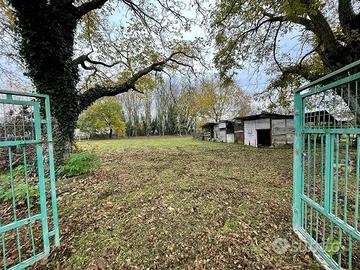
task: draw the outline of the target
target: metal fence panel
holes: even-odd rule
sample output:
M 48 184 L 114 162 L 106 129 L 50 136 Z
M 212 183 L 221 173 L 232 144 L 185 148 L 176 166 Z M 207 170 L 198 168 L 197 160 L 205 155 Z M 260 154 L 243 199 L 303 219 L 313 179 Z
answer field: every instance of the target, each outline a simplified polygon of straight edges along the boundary
M 34 263 L 50 253 L 50 239 L 53 239 L 56 246 L 60 245 L 59 235 L 55 180 L 55 170 L 53 154 L 53 145 L 49 96 L 28 93 L 14 92 L 4 90 L 0 90 L 0 238 L 1 252 L 0 269 L 22 269 Z
M 295 114 L 294 169 L 293 210 L 293 227 L 295 232 L 308 244 L 315 255 L 324 266 L 331 269 L 360 269 L 359 197 L 360 169 L 360 98 L 359 94 L 360 72 L 360 60 L 305 86 L 295 92 Z

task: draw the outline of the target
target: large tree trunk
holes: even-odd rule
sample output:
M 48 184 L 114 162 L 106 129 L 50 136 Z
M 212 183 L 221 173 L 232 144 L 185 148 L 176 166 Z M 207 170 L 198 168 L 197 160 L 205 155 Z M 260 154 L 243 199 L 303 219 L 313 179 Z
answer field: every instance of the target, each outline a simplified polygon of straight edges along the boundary
M 52 115 L 55 121 L 54 126 L 55 152 L 57 161 L 61 163 L 69 153 L 73 139 L 73 134 L 79 113 L 78 98 L 76 87 L 78 80 L 78 67 L 72 64 L 74 37 L 77 22 L 75 18 L 75 10 L 70 1 L 57 1 L 60 3 L 51 10 L 44 0 L 28 0 L 26 1 L 18 0 L 12 2 L 16 11 L 18 31 L 21 36 L 20 51 L 20 55 L 25 61 L 28 69 L 28 73 L 39 93 L 46 94 L 50 96 Z

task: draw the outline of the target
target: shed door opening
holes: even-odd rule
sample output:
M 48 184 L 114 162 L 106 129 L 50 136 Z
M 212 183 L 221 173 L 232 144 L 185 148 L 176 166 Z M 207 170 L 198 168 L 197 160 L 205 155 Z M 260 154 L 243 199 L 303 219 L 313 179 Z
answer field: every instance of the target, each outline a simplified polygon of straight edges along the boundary
M 260 129 L 262 130 L 257 130 L 257 137 L 258 147 L 265 146 L 271 146 L 271 129 Z

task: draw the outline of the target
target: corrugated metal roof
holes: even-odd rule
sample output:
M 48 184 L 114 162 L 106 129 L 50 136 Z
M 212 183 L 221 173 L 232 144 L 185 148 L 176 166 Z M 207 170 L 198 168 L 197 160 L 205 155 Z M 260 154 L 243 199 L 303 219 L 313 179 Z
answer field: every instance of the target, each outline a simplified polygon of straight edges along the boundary
M 239 118 L 240 119 L 244 121 L 260 119 L 268 118 L 275 119 L 293 119 L 294 116 L 292 115 L 286 115 L 273 113 L 267 112 L 262 112 L 262 113 L 254 115 L 247 116 Z

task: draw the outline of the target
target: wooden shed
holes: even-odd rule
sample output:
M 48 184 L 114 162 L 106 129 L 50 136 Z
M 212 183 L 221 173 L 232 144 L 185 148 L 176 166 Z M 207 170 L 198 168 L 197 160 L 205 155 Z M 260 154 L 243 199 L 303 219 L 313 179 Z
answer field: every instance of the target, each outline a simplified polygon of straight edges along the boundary
M 212 122 L 208 122 L 201 126 L 202 130 L 202 138 L 203 140 L 207 140 L 209 141 L 214 140 L 214 129 L 217 124 L 217 123 Z
M 263 112 L 260 114 L 247 116 L 241 118 L 244 123 L 244 144 L 253 146 L 257 147 L 266 146 L 276 146 L 289 144 L 293 143 L 294 130 L 293 115 L 286 115 L 276 114 L 267 112 Z
M 305 115 L 304 120 L 307 127 L 315 126 L 316 127 L 328 127 L 341 126 L 346 127 L 351 124 L 351 120 L 355 118 L 353 114 L 344 116 L 336 116 L 336 117 L 330 113 L 326 110 L 318 110 L 316 111 L 306 112 Z
M 239 117 L 233 119 L 234 123 L 234 139 L 235 143 L 243 144 L 244 142 L 244 121 Z
M 226 120 L 222 120 L 224 121 L 220 121 L 215 127 L 214 125 L 214 139 L 217 141 L 221 142 L 234 143 L 234 121 Z

